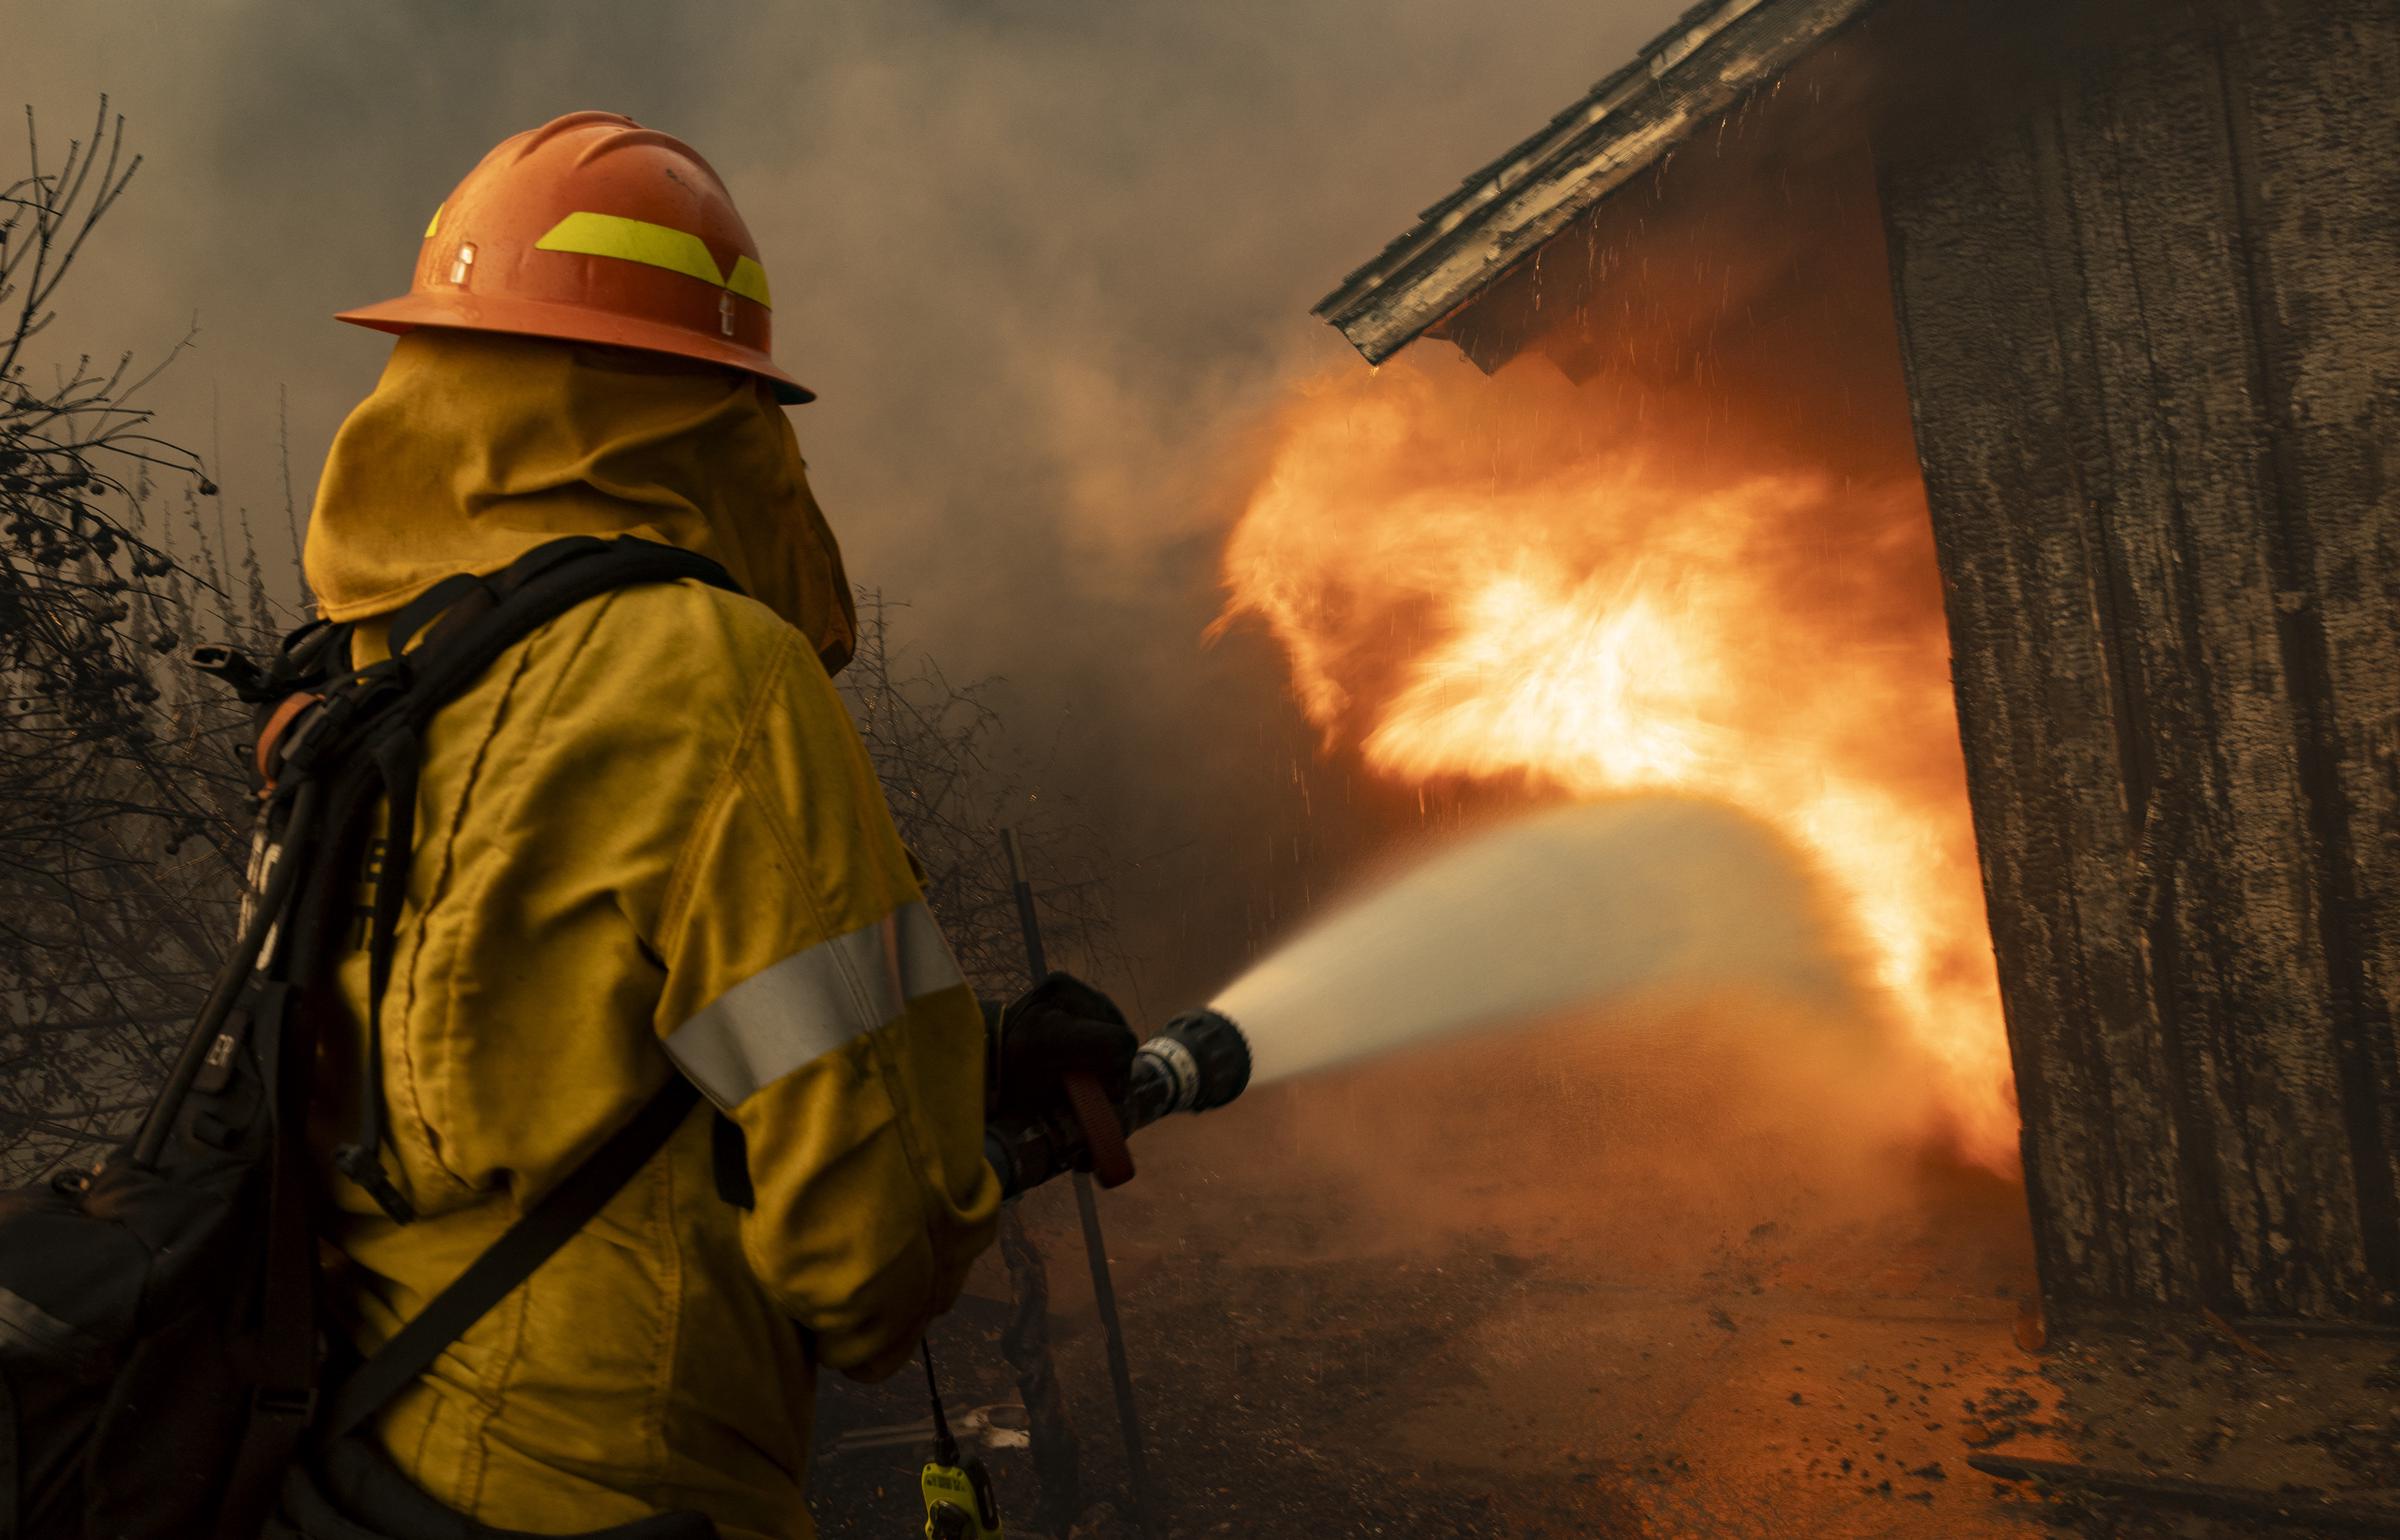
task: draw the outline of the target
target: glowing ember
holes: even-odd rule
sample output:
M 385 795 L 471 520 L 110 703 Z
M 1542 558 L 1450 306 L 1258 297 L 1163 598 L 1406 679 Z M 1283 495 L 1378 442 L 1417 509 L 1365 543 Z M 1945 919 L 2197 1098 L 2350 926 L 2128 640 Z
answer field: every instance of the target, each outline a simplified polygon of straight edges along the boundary
M 1514 782 L 1578 798 L 1658 789 L 1724 800 L 1767 822 L 1813 858 L 1846 912 L 1875 983 L 1936 1064 L 1939 1100 L 1967 1153 L 1998 1169 L 2014 1168 L 2016 1121 L 1949 682 L 1939 587 L 1921 488 L 1910 464 L 1874 484 L 1841 484 L 1811 467 L 1725 465 L 1722 438 L 1705 454 L 1603 389 L 1573 387 L 1535 362 L 1491 378 L 1392 365 L 1369 377 L 1351 370 L 1304 392 L 1227 548 L 1228 619 L 1260 617 L 1289 654 L 1298 698 L 1333 749 L 1351 743 L 1375 771 L 1415 784 L 1443 778 Z

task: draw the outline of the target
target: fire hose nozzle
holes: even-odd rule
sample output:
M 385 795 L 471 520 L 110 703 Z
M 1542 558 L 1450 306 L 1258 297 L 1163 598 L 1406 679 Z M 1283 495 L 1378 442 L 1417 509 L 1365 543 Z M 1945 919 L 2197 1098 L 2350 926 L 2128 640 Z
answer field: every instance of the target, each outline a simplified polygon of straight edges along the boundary
M 1231 1102 L 1247 1088 L 1251 1072 L 1251 1052 L 1246 1038 L 1234 1021 L 1211 1008 L 1198 1008 L 1172 1018 L 1166 1028 L 1137 1049 L 1134 1073 L 1138 1082 L 1146 1059 L 1167 1080 L 1168 1100 L 1145 1123 L 1169 1112 L 1206 1112 Z
M 1252 1057 L 1246 1037 L 1231 1019 L 1212 1009 L 1200 1008 L 1175 1016 L 1163 1030 L 1140 1045 L 1132 1062 L 1127 1093 L 1114 1107 L 1124 1131 L 1130 1133 L 1173 1113 L 1210 1111 L 1237 1098 L 1249 1083 Z M 1091 1152 L 1082 1130 L 1070 1117 L 1054 1116 L 987 1126 L 985 1156 L 1001 1180 L 1004 1197 L 1013 1197 L 1065 1171 L 1090 1168 Z

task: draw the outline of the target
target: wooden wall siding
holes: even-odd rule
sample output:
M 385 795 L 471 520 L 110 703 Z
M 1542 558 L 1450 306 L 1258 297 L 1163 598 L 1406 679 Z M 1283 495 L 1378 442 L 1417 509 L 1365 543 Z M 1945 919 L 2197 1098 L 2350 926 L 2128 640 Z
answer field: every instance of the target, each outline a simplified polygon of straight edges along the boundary
M 2269 470 L 2290 518 L 2288 590 L 2312 596 L 2283 620 L 2315 682 L 2310 796 L 2324 808 L 2329 901 L 2319 920 L 2336 967 L 2336 1040 L 2358 1161 L 2381 1175 L 2364 1185 L 2369 1265 L 2390 1299 L 2400 1288 L 2400 12 L 2387 3 L 2286 4 L 2244 18 L 2230 42 L 2249 62 L 2245 89 L 2230 95 L 2229 124 L 2254 267 L 2253 329 L 2263 340 L 2254 385 L 2273 425 Z
M 2287 0 L 2219 9 L 2180 7 L 1934 134 L 1887 131 L 1880 166 L 1897 310 L 1951 615 L 1960 715 L 2026 1125 L 2025 1152 L 2046 1282 L 2054 1300 L 2213 1305 L 2247 1315 L 2400 1319 L 2400 1104 L 2392 1005 L 2400 988 L 2400 508 L 2387 446 L 2400 428 L 2400 178 L 2400 13 L 2386 0 Z

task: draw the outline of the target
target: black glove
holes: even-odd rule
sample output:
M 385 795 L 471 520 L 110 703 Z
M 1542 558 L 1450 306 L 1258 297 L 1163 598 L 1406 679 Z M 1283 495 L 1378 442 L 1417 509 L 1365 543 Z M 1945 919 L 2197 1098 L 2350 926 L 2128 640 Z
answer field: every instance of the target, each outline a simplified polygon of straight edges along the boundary
M 1041 1117 L 1057 1111 L 1064 1103 L 1063 1078 L 1076 1071 L 1093 1075 L 1113 1102 L 1126 1095 L 1137 1042 L 1123 1012 L 1104 994 L 1068 974 L 1053 972 L 994 1015 L 986 1007 L 993 1034 L 987 1088 L 988 1115 L 995 1120 Z

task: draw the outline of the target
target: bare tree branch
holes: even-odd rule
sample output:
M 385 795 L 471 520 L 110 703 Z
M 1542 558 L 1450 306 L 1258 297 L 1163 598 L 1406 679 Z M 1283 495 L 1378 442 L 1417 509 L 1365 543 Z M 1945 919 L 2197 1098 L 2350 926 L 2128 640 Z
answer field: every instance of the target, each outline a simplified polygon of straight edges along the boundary
M 37 376 L 28 345 L 44 328 L 85 244 L 140 165 L 103 101 L 93 132 L 50 170 L 29 113 L 26 177 L 0 188 L 0 916 L 0 1178 L 20 1178 L 114 1136 L 157 1072 L 164 1042 L 188 1016 L 212 968 L 237 895 L 245 787 L 226 745 L 242 733 L 241 712 L 178 663 L 196 627 L 250 636 L 270 623 L 259 604 L 233 615 L 221 586 L 186 570 L 147 530 L 162 477 L 179 484 L 188 508 L 216 490 L 196 457 L 149 432 L 149 413 L 128 403 L 190 340 L 188 333 L 151 368 L 136 371 L 130 355 L 101 370 L 86 356 Z M 196 843 L 209 859 L 196 863 L 182 852 Z

